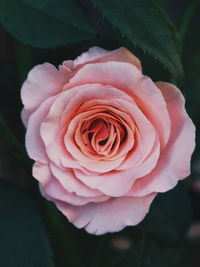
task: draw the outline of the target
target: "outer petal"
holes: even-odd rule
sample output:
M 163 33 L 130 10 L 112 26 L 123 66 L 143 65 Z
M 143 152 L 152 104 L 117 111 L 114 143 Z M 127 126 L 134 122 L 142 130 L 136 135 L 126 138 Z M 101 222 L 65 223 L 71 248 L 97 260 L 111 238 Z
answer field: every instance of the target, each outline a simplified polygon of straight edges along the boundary
M 37 161 L 43 162 L 43 163 L 47 162 L 47 158 L 45 149 L 44 144 L 41 138 L 40 133 L 40 127 L 42 122 L 46 117 L 53 102 L 55 98 L 56 97 L 52 97 L 43 102 L 42 104 L 30 117 L 28 124 L 25 141 L 26 147 L 29 157 Z
M 90 203 L 91 202 L 97 203 L 95 202 L 101 202 L 105 201 L 109 199 L 109 196 L 103 195 L 102 195 L 95 197 L 85 197 L 79 196 L 75 193 L 66 191 L 57 180 L 52 177 L 48 183 L 44 186 L 40 186 L 40 188 L 44 196 L 48 199 L 54 201 L 63 201 L 69 204 L 77 206 L 77 205 L 80 206 Z
M 107 233 L 108 232 L 114 232 L 122 230 L 125 227 L 131 225 L 135 225 L 142 221 L 149 209 L 151 203 L 157 194 L 154 193 L 143 197 L 129 197 L 113 198 L 104 202 L 100 203 L 90 203 L 86 205 L 82 206 L 73 206 L 63 202 L 56 201 L 56 205 L 73 224 L 79 228 L 85 228 L 87 232 L 98 235 Z
M 22 117 L 25 125 L 28 119 L 28 118 L 33 111 L 40 106 L 41 103 L 46 100 L 50 97 L 60 92 L 64 83 L 66 83 L 69 79 L 69 72 L 61 70 L 57 70 L 54 66 L 48 63 L 44 63 L 44 64 L 36 66 L 29 72 L 27 80 L 24 83 L 21 90 L 21 98 L 24 105 L 23 115 Z
M 166 101 L 172 125 L 171 130 L 171 134 L 170 139 L 166 147 L 162 152 L 160 159 L 156 168 L 148 175 L 136 181 L 129 195 L 142 196 L 148 194 L 152 192 L 163 192 L 167 191 L 171 189 L 176 185 L 178 181 L 187 177 L 190 173 L 190 166 L 191 156 L 194 150 L 195 146 L 195 129 L 194 125 L 185 110 L 184 104 L 185 104 L 183 96 L 178 88 L 171 84 L 162 82 L 155 83 L 160 89 Z
M 55 166 L 54 164 L 50 163 L 50 168 L 53 175 L 60 183 L 64 189 L 65 189 L 69 192 L 73 192 L 77 194 L 78 196 L 91 197 L 101 196 L 102 194 L 100 191 L 92 189 L 83 183 L 78 179 L 76 178 L 74 174 L 73 169 L 67 168 L 62 169 Z
M 117 62 L 126 62 L 135 65 L 141 72 L 142 70 L 141 64 L 139 59 L 133 55 L 130 51 L 123 47 L 120 48 L 112 51 L 110 51 L 97 47 L 92 47 L 86 52 L 81 55 L 76 59 L 74 61 L 74 68 L 78 67 L 81 65 L 88 63 L 100 63 L 112 61 Z
M 73 67 L 76 68 L 77 66 L 85 64 L 92 61 L 98 60 L 103 57 L 108 55 L 114 51 L 112 51 L 106 50 L 99 47 L 93 47 L 88 50 L 88 51 L 83 53 L 75 59 L 73 63 Z
M 79 179 L 85 184 L 89 187 L 99 191 L 104 192 L 103 193 L 113 197 L 117 197 L 124 196 L 130 189 L 135 181 L 133 171 L 129 169 L 122 171 L 111 171 L 100 175 L 99 173 L 95 174 L 85 174 L 82 170 L 78 169 L 74 169 L 75 176 Z
M 40 183 L 40 184 L 44 186 L 44 185 L 48 184 L 48 183 L 50 180 L 51 176 L 51 172 L 49 168 L 48 163 L 44 164 L 45 163 L 36 162 L 33 164 L 32 173 L 33 177 L 35 177 Z
M 37 162 L 35 162 L 33 166 L 33 177 L 35 177 L 40 183 L 43 187 L 47 186 L 51 179 L 57 180 L 60 184 L 66 191 L 70 193 L 74 193 L 79 196 L 88 197 L 97 197 L 102 196 L 102 193 L 98 191 L 88 187 L 84 184 L 82 183 L 75 177 L 72 169 L 67 168 L 64 170 L 57 168 L 54 164 L 50 163 L 44 164 Z

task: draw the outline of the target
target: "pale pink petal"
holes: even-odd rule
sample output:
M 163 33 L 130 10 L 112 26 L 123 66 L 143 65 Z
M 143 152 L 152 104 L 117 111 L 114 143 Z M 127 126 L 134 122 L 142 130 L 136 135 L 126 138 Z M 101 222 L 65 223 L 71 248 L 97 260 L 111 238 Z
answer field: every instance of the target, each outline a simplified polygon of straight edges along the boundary
M 130 51 L 123 47 L 120 48 L 115 50 L 111 51 L 106 50 L 99 47 L 92 47 L 86 52 L 85 52 L 76 59 L 74 61 L 74 68 L 76 68 L 80 66 L 81 65 L 88 63 L 95 63 L 112 62 L 110 61 L 117 62 L 126 62 L 130 63 L 134 65 L 141 71 L 142 69 L 140 61 L 137 57 L 133 55 Z
M 72 176 L 73 171 L 70 172 L 70 169 L 65 171 L 65 173 L 51 164 L 51 168 L 50 170 L 49 165 L 36 162 L 33 166 L 33 175 L 40 183 L 40 188 L 45 196 L 50 200 L 60 200 L 75 205 L 84 205 L 90 202 L 99 202 L 104 201 L 109 199 L 109 196 L 104 195 L 97 191 L 86 187 L 85 185 L 80 183 L 80 181 L 76 181 L 76 177 Z M 55 177 L 54 175 L 55 174 L 59 177 Z
M 29 110 L 24 107 L 22 111 L 21 112 L 21 119 L 25 127 L 27 127 L 27 124 L 30 116 L 34 111 L 33 110 Z
M 158 161 L 160 154 L 160 143 L 156 140 L 152 149 L 147 157 L 142 161 L 138 160 L 137 164 L 133 165 L 127 169 L 125 169 L 126 163 L 127 160 L 128 164 L 127 166 L 130 166 L 131 159 L 131 155 L 125 162 L 123 166 L 123 170 L 127 170 L 127 175 L 130 175 L 134 181 L 138 178 L 142 177 L 145 175 L 146 175 L 152 171 L 155 167 Z M 119 167 L 118 169 L 120 169 Z
M 49 180 L 50 182 L 51 176 L 51 172 L 49 168 L 48 163 L 44 164 L 39 162 L 35 162 L 33 166 L 32 173 L 33 177 L 39 181 L 43 186 L 47 184 L 48 184 Z
M 135 124 L 137 129 L 136 134 L 138 141 L 137 147 L 132 151 L 129 152 L 129 154 L 128 159 L 125 159 L 123 163 L 116 169 L 119 170 L 127 169 L 134 166 L 137 161 L 137 165 L 143 165 L 141 164 L 145 162 L 145 160 L 152 151 L 152 149 L 155 145 L 156 143 L 160 148 L 160 144 L 159 141 L 157 137 L 157 133 L 155 129 L 151 123 L 152 122 L 148 120 L 148 117 L 146 118 L 139 108 L 135 105 L 130 104 L 129 102 L 125 101 L 122 99 L 119 103 L 124 110 L 128 110 L 126 112 L 131 116 L 134 121 Z M 138 162 L 138 155 L 140 156 Z
M 85 228 L 88 233 L 99 235 L 104 234 L 108 232 L 114 232 L 122 230 L 124 227 L 132 225 L 137 225 L 145 216 L 148 213 L 150 205 L 156 195 L 155 193 L 142 197 L 131 197 L 111 198 L 110 200 L 100 203 L 90 203 L 86 205 L 82 206 L 73 206 L 66 203 L 57 201 L 55 202 L 57 206 L 61 211 L 68 219 L 71 222 L 78 228 Z
M 176 185 L 178 181 L 187 177 L 190 173 L 190 166 L 191 156 L 193 152 L 195 145 L 195 129 L 194 125 L 185 110 L 185 105 L 184 99 L 181 93 L 178 88 L 171 84 L 160 82 L 156 84 L 161 91 L 166 101 L 171 121 L 171 134 L 170 139 L 166 147 L 162 152 L 160 158 L 156 167 L 150 174 L 136 181 L 129 195 L 142 196 L 148 194 L 152 192 L 164 192 L 171 189 Z
M 73 192 L 80 196 L 87 197 L 94 197 L 101 196 L 102 194 L 100 191 L 92 189 L 83 183 L 78 179 L 76 177 L 74 174 L 73 169 L 69 168 L 67 168 L 63 169 L 59 168 L 52 163 L 50 163 L 50 166 L 49 166 L 53 175 L 60 183 L 64 189 L 71 193 Z
M 64 170 L 61 169 L 51 163 L 44 164 L 37 162 L 35 162 L 33 166 L 33 177 L 34 177 L 43 185 L 41 186 L 46 186 L 49 182 L 52 179 L 57 180 L 63 188 L 64 189 L 70 193 L 74 193 L 79 196 L 86 197 L 99 197 L 103 194 L 99 191 L 92 189 L 88 187 L 75 177 L 75 176 L 72 169 L 68 168 Z
M 71 90 L 63 92 L 58 96 L 57 95 L 55 102 L 52 104 L 47 117 L 46 118 L 42 123 L 40 129 L 40 133 L 43 141 L 45 145 L 48 156 L 57 166 L 61 165 L 62 160 L 61 158 L 66 159 L 70 167 L 77 167 L 76 163 L 71 156 L 72 155 L 67 155 L 62 146 L 61 141 L 62 128 L 61 121 L 62 114 L 65 109 L 68 105 L 68 104 L 76 93 L 77 93 L 77 90 Z M 74 108 L 70 110 L 70 111 L 66 117 L 66 122 L 74 112 Z
M 93 189 L 98 190 L 107 195 L 115 197 L 119 197 L 125 195 L 131 188 L 136 178 L 134 176 L 133 169 L 129 170 L 119 171 L 115 171 L 115 170 L 101 174 L 97 173 L 96 174 L 94 173 L 88 174 L 83 171 L 79 169 L 74 169 L 75 176 L 81 181 L 89 187 Z
M 42 102 L 46 100 L 50 97 L 54 95 L 59 93 L 62 89 L 63 84 L 67 82 L 69 80 L 69 76 L 67 72 L 68 71 L 58 70 L 52 65 L 48 63 L 43 63 L 45 64 L 35 66 L 29 73 L 27 79 L 24 83 L 21 90 L 21 97 L 23 104 L 25 108 L 23 113 L 23 118 L 27 118 L 25 120 L 26 122 L 29 116 L 35 109 L 39 107 Z
M 31 115 L 29 120 L 25 139 L 25 143 L 27 151 L 28 154 L 30 158 L 34 159 L 35 161 L 39 161 L 45 163 L 47 162 L 47 157 L 44 144 L 41 138 L 40 133 L 40 127 L 42 122 L 46 117 L 53 102 L 55 98 L 56 97 L 51 97 L 42 103 L 42 105 Z
M 73 65 L 75 69 L 78 65 L 81 65 L 87 63 L 91 61 L 98 60 L 98 59 L 107 55 L 108 55 L 114 51 L 109 51 L 101 48 L 99 47 L 93 47 L 88 50 L 88 51 L 83 53 L 78 57 L 74 60 L 74 64 Z
M 125 157 L 124 155 L 123 157 L 113 160 L 103 161 L 105 160 L 99 161 L 79 161 L 79 164 L 83 167 L 90 171 L 95 172 L 103 173 L 111 171 L 116 169 L 123 161 Z
M 74 66 L 73 68 L 74 62 L 73 60 L 67 60 L 63 62 L 62 65 L 59 65 L 59 70 L 66 71 L 70 74 L 70 72 L 72 76 L 74 72 Z
M 48 199 L 52 200 L 53 201 L 63 201 L 69 204 L 77 206 L 81 206 L 91 202 L 96 203 L 102 202 L 107 200 L 110 198 L 109 197 L 105 195 L 101 195 L 96 197 L 88 197 L 90 196 L 85 197 L 79 196 L 75 193 L 68 192 L 66 189 L 64 189 L 58 181 L 52 177 L 47 184 L 44 185 L 40 184 L 40 189 L 41 189 L 43 194 L 48 197 Z

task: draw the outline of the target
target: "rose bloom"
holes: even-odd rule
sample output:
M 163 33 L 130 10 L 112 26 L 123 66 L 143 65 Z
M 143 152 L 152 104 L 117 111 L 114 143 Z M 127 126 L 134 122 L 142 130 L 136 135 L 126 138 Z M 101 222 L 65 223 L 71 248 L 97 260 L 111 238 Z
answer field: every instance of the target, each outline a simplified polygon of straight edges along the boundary
M 98 235 L 118 231 L 129 225 L 136 225 L 145 217 L 153 200 L 158 192 L 165 192 L 173 188 L 178 182 L 190 174 L 190 160 L 195 144 L 195 128 L 184 107 L 184 99 L 179 89 L 174 85 L 164 82 L 154 82 L 142 73 L 141 62 L 125 48 L 109 51 L 94 46 L 73 61 L 69 60 L 63 62 L 58 69 L 48 63 L 36 66 L 30 72 L 22 87 L 21 96 L 24 106 L 22 113 L 22 119 L 27 129 L 26 136 L 26 146 L 29 157 L 35 161 L 33 168 L 33 175 L 39 182 L 42 195 L 47 199 L 54 202 L 58 209 L 78 228 L 84 227 L 86 231 Z

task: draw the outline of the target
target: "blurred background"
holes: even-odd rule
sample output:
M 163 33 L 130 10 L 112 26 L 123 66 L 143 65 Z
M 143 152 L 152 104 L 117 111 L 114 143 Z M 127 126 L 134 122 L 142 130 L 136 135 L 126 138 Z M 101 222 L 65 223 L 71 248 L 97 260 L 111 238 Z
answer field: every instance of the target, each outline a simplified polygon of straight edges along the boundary
M 5 267 L 23 266 L 28 267 L 63 266 L 86 266 L 161 267 L 177 266 L 194 267 L 200 267 L 200 109 L 200 1 L 184 0 L 120 1 L 124 10 L 119 9 L 118 1 L 94 1 L 85 0 L 70 2 L 72 1 L 32 1 L 0 0 L 0 137 L 0 210 L 1 214 L 0 225 L 0 266 Z M 148 215 L 142 223 L 135 227 L 128 227 L 118 233 L 96 237 L 74 227 L 55 209 L 53 204 L 49 203 L 40 196 L 37 182 L 32 178 L 31 171 L 32 161 L 27 157 L 24 145 L 25 129 L 21 121 L 20 114 L 22 107 L 20 96 L 20 88 L 27 75 L 28 71 L 35 65 L 46 62 L 50 62 L 56 66 L 66 59 L 73 59 L 92 46 L 98 46 L 108 49 L 115 49 L 124 45 L 140 58 L 143 66 L 143 72 L 155 81 L 168 81 L 177 84 L 186 98 L 186 109 L 196 126 L 197 130 L 197 145 L 192 160 L 192 167 L 191 176 L 173 190 L 158 196 L 154 202 Z M 57 26 L 55 18 L 61 23 L 66 19 L 72 21 L 73 26 L 81 23 L 82 13 L 87 20 L 84 25 L 89 25 L 93 30 L 88 30 L 89 34 L 84 34 L 84 28 L 80 32 L 74 32 L 61 24 Z M 168 40 L 175 45 L 177 56 L 177 60 L 172 47 L 164 43 Z M 69 12 L 67 16 L 62 10 L 69 4 Z M 136 7 L 132 10 L 128 10 L 128 7 Z M 128 27 L 136 31 L 128 31 Z

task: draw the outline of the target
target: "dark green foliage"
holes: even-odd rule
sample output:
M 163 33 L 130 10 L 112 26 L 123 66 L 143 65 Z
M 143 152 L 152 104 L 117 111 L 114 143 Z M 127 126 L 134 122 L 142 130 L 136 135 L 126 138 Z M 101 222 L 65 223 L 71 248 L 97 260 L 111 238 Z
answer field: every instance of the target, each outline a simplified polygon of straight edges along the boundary
M 123 267 L 121 266 L 130 267 L 184 267 L 188 267 L 187 263 L 188 259 L 185 256 L 185 250 L 182 244 L 177 243 L 175 244 L 170 244 L 164 241 L 160 242 L 150 237 L 146 234 L 143 234 L 138 241 L 132 241 L 130 244 L 130 248 L 123 250 L 117 249 L 112 248 L 107 254 L 108 256 L 110 252 L 110 257 L 106 260 L 104 264 L 95 266 Z M 128 236 L 124 237 L 128 239 Z
M 77 0 L 47 0 L 43 1 L 35 0 L 37 1 L 29 0 L 0 0 L 0 23 L 12 34 L 23 43 L 38 47 L 44 48 L 72 44 L 72 43 L 90 39 L 95 36 L 95 32 L 84 14 L 84 13 Z
M 143 223 L 145 224 L 145 229 L 149 232 L 158 236 L 162 236 L 169 239 L 179 239 L 185 236 L 187 232 L 190 225 L 191 219 L 191 205 L 190 200 L 182 185 L 178 185 L 178 186 L 166 193 L 158 195 L 152 205 L 149 213 Z
M 80 4 L 77 0 L 66 1 L 62 0 L 57 1 L 53 0 L 40 1 L 26 0 L 1 0 L 0 5 L 0 21 L 3 26 L 18 39 L 24 43 L 29 44 L 33 46 L 45 48 L 66 45 L 95 38 L 97 34 L 87 18 Z M 172 34 L 165 18 L 151 1 L 143 0 L 108 1 L 104 0 L 92 0 L 93 5 L 98 8 L 103 17 L 105 17 L 122 36 L 128 38 L 132 44 L 136 45 L 162 63 L 164 67 L 168 69 L 172 76 L 176 80 L 181 80 L 183 75 L 183 71 L 176 49 Z
M 32 199 L 24 193 L 17 190 L 4 182 L 0 180 L 0 210 L 1 214 L 0 229 L 0 267 L 50 267 L 55 265 L 59 267 L 162 267 L 197 267 L 193 263 L 199 255 L 199 244 L 188 244 L 187 235 L 191 220 L 191 210 L 190 199 L 182 184 L 168 192 L 158 195 L 152 204 L 149 212 L 143 222 L 133 227 L 127 227 L 120 232 L 98 236 L 90 235 L 84 230 L 78 229 L 68 222 L 67 218 L 58 211 L 54 204 L 42 199 L 38 190 L 38 183 L 27 174 L 31 171 L 30 162 L 25 154 L 25 149 L 20 145 L 24 143 L 24 128 L 20 120 L 21 103 L 19 96 L 19 91 L 22 83 L 31 67 L 44 62 L 49 62 L 57 66 L 64 60 L 75 58 L 92 46 L 98 46 L 108 49 L 116 49 L 121 46 L 125 46 L 140 58 L 143 68 L 143 73 L 154 80 L 175 81 L 181 80 L 184 75 L 177 50 L 181 55 L 184 67 L 186 83 L 182 90 L 186 98 L 186 108 L 196 125 L 199 133 L 200 115 L 200 78 L 199 71 L 200 53 L 199 22 L 194 20 L 190 26 L 191 10 L 187 11 L 186 3 L 198 1 L 181 1 L 180 10 L 173 9 L 173 14 L 168 14 L 169 7 L 178 6 L 177 1 L 161 0 L 0 0 L 0 23 L 6 30 L 27 46 L 20 43 L 15 47 L 16 53 L 13 57 L 2 61 L 0 65 L 1 91 L 1 107 L 0 124 L 1 142 L 4 148 L 0 148 L 1 157 L 11 158 L 15 165 L 11 163 L 12 169 L 16 174 L 13 183 L 19 184 L 22 179 L 22 185 L 29 193 L 37 195 L 37 203 L 41 204 L 40 211 L 45 223 L 45 229 L 42 223 L 40 216 Z M 120 236 L 128 240 L 130 245 L 125 250 L 114 245 L 113 239 Z M 178 25 L 174 25 L 170 18 L 177 14 L 176 21 Z M 49 247 L 46 232 L 47 230 L 53 254 Z M 199 160 L 199 149 L 197 148 L 195 157 Z M 199 180 L 199 169 L 194 177 Z M 195 208 L 199 217 L 199 204 Z M 193 179 L 187 179 L 186 183 L 190 184 Z M 16 164 L 22 168 L 17 172 Z M 10 37 L 15 45 L 16 40 Z M 183 20 L 178 21 L 183 16 Z
M 187 100 L 186 105 L 187 103 L 187 108 L 190 113 L 190 115 L 196 124 L 197 125 L 199 125 L 200 119 L 199 120 L 200 107 L 199 103 L 200 99 L 200 77 L 199 73 L 200 53 L 200 44 L 199 25 L 192 25 L 186 37 L 187 37 L 183 51 L 183 60 L 186 76 L 185 95 L 186 93 Z
M 123 0 L 125 1 L 117 0 L 92 0 L 93 3 L 110 22 L 113 26 L 117 28 L 122 35 L 127 38 L 135 45 L 139 46 L 143 50 L 148 53 L 156 59 L 160 61 L 163 65 L 171 74 L 176 80 L 181 80 L 183 77 L 183 71 L 182 67 L 173 38 L 173 36 L 170 30 L 167 22 L 160 12 L 152 5 L 151 1 L 145 0 Z
M 46 233 L 34 203 L 30 197 L 24 193 L 16 190 L 15 188 L 10 186 L 4 181 L 0 180 L 0 210 L 1 214 L 0 235 L 0 266 L 5 267 L 53 267 L 52 254 L 49 247 Z
M 164 10 L 165 8 L 166 10 L 167 5 L 168 7 L 169 1 L 167 0 L 152 0 L 152 3 L 157 7 Z

